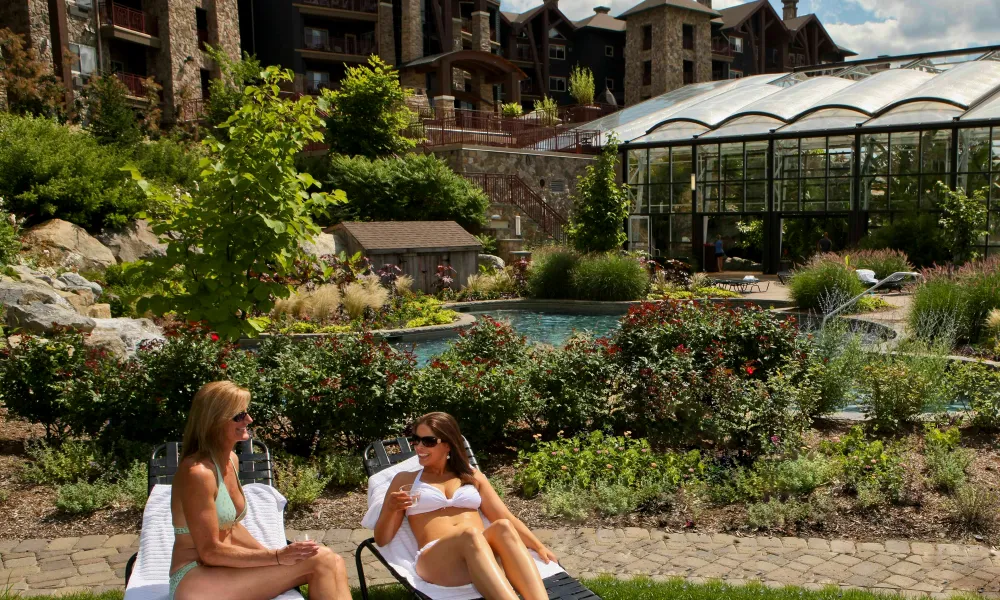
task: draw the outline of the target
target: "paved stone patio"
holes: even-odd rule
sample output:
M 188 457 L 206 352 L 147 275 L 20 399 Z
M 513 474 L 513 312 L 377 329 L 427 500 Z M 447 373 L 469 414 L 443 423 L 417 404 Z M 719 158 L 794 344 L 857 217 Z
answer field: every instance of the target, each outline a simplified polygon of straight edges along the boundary
M 1000 597 L 1000 555 L 983 546 L 913 542 L 893 540 L 882 543 L 859 543 L 837 540 L 672 533 L 641 528 L 611 529 L 568 528 L 535 532 L 560 557 L 561 564 L 576 577 L 649 575 L 655 578 L 679 576 L 694 582 L 718 579 L 737 584 L 757 580 L 769 585 L 798 585 L 813 589 L 828 585 L 905 593 L 911 596 L 947 597 L 959 592 L 978 592 L 989 597 Z M 124 588 L 124 566 L 139 544 L 135 535 L 93 535 L 79 538 L 0 540 L 0 587 L 8 585 L 25 596 L 71 591 Z M 358 543 L 372 535 L 366 529 L 310 531 L 311 537 L 335 550 L 346 558 L 352 585 L 358 585 L 353 553 Z M 368 583 L 391 583 L 388 572 L 366 551 L 364 561 Z M 288 530 L 288 538 L 299 533 Z

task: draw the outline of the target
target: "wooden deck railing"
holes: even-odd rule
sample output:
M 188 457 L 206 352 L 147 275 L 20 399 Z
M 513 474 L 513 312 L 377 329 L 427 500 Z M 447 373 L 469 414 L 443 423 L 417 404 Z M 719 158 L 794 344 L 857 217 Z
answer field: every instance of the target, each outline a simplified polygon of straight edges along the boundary
M 378 10 L 378 0 L 299 0 L 302 4 L 344 10 L 377 14 Z
M 99 7 L 100 18 L 102 23 L 135 31 L 154 37 L 158 36 L 157 20 L 142 11 L 112 2 L 100 2 Z
M 482 189 L 493 203 L 510 204 L 525 212 L 526 216 L 536 222 L 545 233 L 557 237 L 562 234 L 562 226 L 566 223 L 566 219 L 541 198 L 535 191 L 516 175 L 510 174 L 488 173 L 463 173 L 464 177 Z
M 135 74 L 120 72 L 116 72 L 115 75 L 125 86 L 129 91 L 129 95 L 133 97 L 146 99 L 147 94 L 147 87 L 145 81 L 146 77 Z

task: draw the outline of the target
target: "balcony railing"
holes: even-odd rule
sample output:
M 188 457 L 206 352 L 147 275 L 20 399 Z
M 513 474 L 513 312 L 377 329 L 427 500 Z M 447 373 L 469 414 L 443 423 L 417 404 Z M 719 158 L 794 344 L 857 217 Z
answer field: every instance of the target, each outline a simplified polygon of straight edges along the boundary
M 203 118 L 206 112 L 206 101 L 202 99 L 185 100 L 179 107 L 177 118 L 182 122 L 197 121 Z
M 729 41 L 724 38 L 718 37 L 713 37 L 711 44 L 711 50 L 712 54 L 732 57 L 734 54 L 733 50 Z
M 370 36 L 366 35 L 359 37 L 349 37 L 331 36 L 324 40 L 306 40 L 305 45 L 306 49 L 352 55 L 365 56 L 377 53 L 374 35 Z
M 378 0 L 298 0 L 303 4 L 335 9 L 377 14 L 378 10 Z
M 515 60 L 526 61 L 532 61 L 532 59 L 530 47 L 526 46 L 517 46 L 515 49 Z
M 112 2 L 101 2 L 99 6 L 100 19 L 103 24 L 111 25 L 134 31 L 155 37 L 159 35 L 156 19 L 139 10 Z
M 339 86 L 337 82 L 325 81 L 306 81 L 304 87 L 307 94 L 315 95 L 320 94 L 323 89 L 335 89 Z
M 125 86 L 129 91 L 130 96 L 138 98 L 146 98 L 147 94 L 147 87 L 145 82 L 146 76 L 121 72 L 116 72 L 115 75 Z

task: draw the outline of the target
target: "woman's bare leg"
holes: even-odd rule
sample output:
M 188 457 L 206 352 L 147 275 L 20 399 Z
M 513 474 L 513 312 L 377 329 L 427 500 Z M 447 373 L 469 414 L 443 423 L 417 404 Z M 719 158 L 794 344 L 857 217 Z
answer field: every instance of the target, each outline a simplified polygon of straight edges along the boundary
M 518 600 L 513 588 L 505 576 L 482 532 L 470 528 L 460 534 L 442 539 L 420 554 L 416 566 L 417 574 L 428 583 L 451 587 L 473 583 L 485 600 Z
M 351 600 L 351 595 L 347 580 L 346 566 L 342 558 L 327 547 L 321 547 L 316 555 L 293 565 L 279 565 L 257 568 L 240 568 L 200 566 L 190 571 L 180 582 L 175 595 L 175 600 L 201 600 L 208 598 L 215 600 L 268 600 L 299 585 L 308 584 L 311 600 Z
M 524 600 L 548 600 L 548 594 L 534 560 L 511 522 L 506 519 L 499 519 L 491 524 L 484 532 L 484 536 L 491 547 L 500 557 L 507 578 L 516 590 L 523 596 Z

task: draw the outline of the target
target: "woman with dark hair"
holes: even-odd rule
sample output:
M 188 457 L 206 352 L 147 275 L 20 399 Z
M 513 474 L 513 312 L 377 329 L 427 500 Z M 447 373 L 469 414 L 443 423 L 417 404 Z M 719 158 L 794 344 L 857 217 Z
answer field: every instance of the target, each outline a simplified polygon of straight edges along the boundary
M 249 413 L 250 392 L 229 381 L 217 381 L 206 384 L 195 394 L 183 437 L 181 459 L 171 487 L 171 511 L 175 534 L 169 580 L 169 600 L 211 599 L 216 600 L 267 600 L 303 584 L 309 584 L 310 598 L 320 600 L 351 600 L 344 560 L 329 549 L 314 542 L 297 542 L 276 550 L 268 549 L 258 542 L 241 523 L 247 511 L 247 501 L 239 482 L 236 457 L 232 450 L 237 442 L 249 440 L 248 427 L 253 421 Z
M 421 416 L 414 422 L 412 442 L 422 470 L 396 474 L 389 487 L 374 532 L 375 543 L 381 546 L 389 545 L 406 517 L 420 547 L 416 560 L 416 572 L 424 581 L 443 586 L 459 586 L 472 583 L 486 600 L 518 600 L 518 593 L 526 600 L 547 600 L 548 596 L 538 570 L 528 549 L 534 550 L 545 563 L 557 560 L 556 556 L 538 540 L 522 522 L 512 515 L 484 475 L 470 466 L 457 422 L 447 413 L 435 412 Z M 492 523 L 485 528 L 480 512 Z

